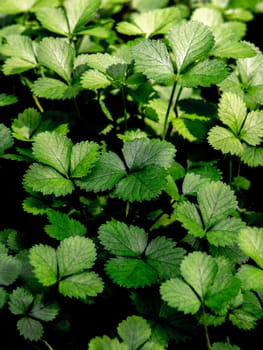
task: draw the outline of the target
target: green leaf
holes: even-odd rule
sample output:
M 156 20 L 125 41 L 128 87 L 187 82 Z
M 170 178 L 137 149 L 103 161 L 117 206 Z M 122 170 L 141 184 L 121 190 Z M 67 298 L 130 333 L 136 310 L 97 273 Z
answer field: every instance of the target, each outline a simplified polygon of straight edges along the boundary
M 196 292 L 203 301 L 216 276 L 218 270 L 218 266 L 214 258 L 202 252 L 194 252 L 189 254 L 184 259 L 181 265 L 181 273 L 185 280 Z
M 0 126 L 0 157 L 3 153 L 4 154 L 5 151 L 13 146 L 14 142 L 10 129 L 5 126 L 5 125 L 1 123 Z
M 81 77 L 81 83 L 83 88 L 86 89 L 94 90 L 101 89 L 105 88 L 111 84 L 110 80 L 105 76 L 105 74 L 93 69 L 92 69 L 83 73 Z
M 23 112 L 18 114 L 18 116 L 13 122 L 11 127 L 13 132 L 13 135 L 16 139 L 24 141 L 31 141 L 34 133 L 40 125 L 41 121 L 41 115 L 36 109 L 32 108 L 28 108 L 23 111 Z
M 51 224 L 47 225 L 45 225 L 44 229 L 46 233 L 50 236 L 59 240 L 61 240 L 68 237 L 75 236 L 81 236 L 85 235 L 86 231 L 86 227 L 77 220 L 69 217 L 67 214 L 61 213 L 61 212 L 49 209 L 47 213 L 48 214 L 48 218 Z
M 199 191 L 201 187 L 207 184 L 210 180 L 201 176 L 198 174 L 190 172 L 189 174 L 189 172 L 185 175 L 182 186 L 182 190 L 183 194 L 195 194 Z
M 109 251 L 113 254 L 121 256 L 132 257 L 139 257 L 144 251 L 146 247 L 148 239 L 147 233 L 142 229 L 136 226 L 128 226 L 124 223 L 112 220 L 100 226 L 99 231 L 99 239 L 102 245 Z
M 181 86 L 188 87 L 198 87 L 196 86 L 208 87 L 213 84 L 217 84 L 224 80 L 228 75 L 228 70 L 226 65 L 221 60 L 217 59 L 206 59 L 197 63 L 191 68 L 184 73 L 184 74 L 180 76 L 178 81 Z
M 0 13 L 9 14 L 16 14 L 24 12 L 28 12 L 28 11 L 34 4 L 36 0 L 25 0 L 17 2 L 16 0 L 2 0 L 0 4 Z
M 12 314 L 17 315 L 23 315 L 27 314 L 29 310 L 32 305 L 34 298 L 32 294 L 26 289 L 22 287 L 17 287 L 10 295 L 9 304 L 9 308 Z
M 213 343 L 211 350 L 240 350 L 240 348 L 238 346 L 229 344 L 230 343 L 224 343 L 216 342 L 218 343 Z
M 145 263 L 141 260 L 130 258 L 119 257 L 117 258 L 111 258 L 106 262 L 105 269 L 107 273 L 115 283 L 121 286 L 131 288 L 135 288 L 147 286 L 151 285 L 157 281 L 158 276 L 156 272 L 149 265 Z
M 236 210 L 238 204 L 234 192 L 230 188 L 230 187 L 223 183 L 224 182 L 212 182 L 201 188 L 197 195 L 198 202 L 205 226 L 207 229 L 213 225 L 218 221 L 227 216 L 235 210 Z
M 94 54 L 91 54 L 85 57 L 85 62 L 89 67 L 106 75 L 108 68 L 114 65 L 119 64 L 125 64 L 125 61 L 121 58 L 117 56 L 112 55 L 108 53 L 98 53 Z
M 248 165 L 252 167 L 262 166 L 263 164 L 263 148 L 261 147 L 252 147 L 244 144 L 243 147 L 243 152 L 241 156 L 240 157 L 243 162 Z
M 158 272 L 160 278 L 169 279 L 167 278 L 175 277 L 179 276 L 180 266 L 185 253 L 184 249 L 180 248 L 176 248 L 176 243 L 172 240 L 168 238 L 164 237 L 157 237 L 151 241 L 148 245 L 145 251 L 146 262 Z
M 263 271 L 257 267 L 247 264 L 243 264 L 237 273 L 237 277 L 241 280 L 242 288 L 245 290 L 255 290 L 255 291 L 263 289 Z
M 55 249 L 46 245 L 40 244 L 32 247 L 29 254 L 30 262 L 33 268 L 34 273 L 38 280 L 45 286 L 51 286 L 57 282 L 57 258 Z
M 6 302 L 9 296 L 8 292 L 2 287 L 0 287 L 0 309 L 2 309 Z
M 69 297 L 80 298 L 84 299 L 88 296 L 93 297 L 102 292 L 103 288 L 103 282 L 101 278 L 97 274 L 93 272 L 81 272 L 83 273 L 76 274 L 68 277 L 59 282 L 59 292 L 65 296 Z
M 71 76 L 73 68 L 75 53 L 74 47 L 65 40 L 60 38 L 45 37 L 47 38 L 42 39 L 37 48 L 37 56 L 40 64 L 44 65 L 46 67 L 55 72 L 67 82 L 71 82 Z
M 35 14 L 37 18 L 41 23 L 42 26 L 52 32 L 66 36 L 69 34 L 69 30 L 68 25 L 67 18 L 63 9 L 49 6 L 41 6 L 36 10 Z
M 238 239 L 240 247 L 245 254 L 252 259 L 262 268 L 263 268 L 263 230 L 262 228 L 252 227 L 247 227 L 240 231 Z
M 68 85 L 61 81 L 56 79 L 44 77 L 40 77 L 32 84 L 31 89 L 32 93 L 37 96 L 40 97 L 53 100 L 56 99 L 65 99 L 73 97 L 67 94 L 70 90 L 70 88 Z
M 67 238 L 61 241 L 57 249 L 57 259 L 59 270 L 59 276 L 62 277 L 70 276 L 70 275 L 82 272 L 83 270 L 91 268 L 94 265 L 96 257 L 96 251 L 95 246 L 92 240 L 84 237 L 75 236 Z
M 23 72 L 27 71 L 35 67 L 35 64 L 30 63 L 30 62 L 25 60 L 18 57 L 11 57 L 5 60 L 5 61 L 2 69 L 5 75 L 10 75 L 19 74 Z
M 64 196 L 70 193 L 74 190 L 74 186 L 72 182 L 68 179 L 64 177 L 54 169 L 48 166 L 44 166 L 36 163 L 33 163 L 26 172 L 23 178 L 23 182 L 24 186 L 31 188 L 33 191 L 40 192 L 46 195 L 50 194 L 54 194 L 56 196 Z
M 36 295 L 35 297 L 34 304 L 31 309 L 29 313 L 29 316 L 35 319 L 41 320 L 46 322 L 51 321 L 56 317 L 59 311 L 59 308 L 57 304 L 53 303 L 47 303 L 43 302 L 42 297 L 43 299 L 42 295 Z
M 251 111 L 247 116 L 245 120 L 239 135 L 240 139 L 244 141 L 250 145 L 255 146 L 260 144 L 262 140 L 263 136 L 263 112 L 261 111 Z
M 85 141 L 83 141 L 73 145 L 71 156 L 70 167 L 70 173 L 71 177 L 78 178 L 82 177 L 87 175 L 95 165 L 97 161 L 99 158 L 99 146 L 97 143 L 93 142 Z
M 187 201 L 178 205 L 175 212 L 176 219 L 181 222 L 184 228 L 190 233 L 194 236 L 200 238 L 204 237 L 206 233 L 203 227 L 201 218 L 199 213 L 196 207 L 193 203 Z
M 67 176 L 69 169 L 71 152 L 72 150 L 72 143 L 70 139 L 65 136 L 60 134 L 56 132 L 51 132 L 47 131 L 38 134 L 34 139 L 33 150 L 33 154 L 36 159 L 44 164 L 52 167 L 62 174 Z
M 166 46 L 162 41 L 158 40 L 144 40 L 132 47 L 132 54 L 135 61 L 135 69 L 140 72 L 146 75 L 148 79 L 152 79 L 158 84 L 170 85 L 174 82 L 175 76 L 173 66 L 168 50 Z
M 96 192 L 108 190 L 113 188 L 126 173 L 125 166 L 122 161 L 118 156 L 118 155 L 112 152 L 103 153 L 92 172 L 89 174 L 82 180 L 76 182 L 81 188 L 87 191 L 94 191 Z
M 40 340 L 43 335 L 44 331 L 42 324 L 37 320 L 31 319 L 33 318 L 23 317 L 17 323 L 17 327 L 19 331 L 20 335 L 21 335 L 26 339 L 30 340 L 31 341 L 36 341 Z
M 220 151 L 225 154 L 229 153 L 233 155 L 238 155 L 240 156 L 243 152 L 243 148 L 244 146 L 238 138 L 229 130 L 223 127 L 217 126 L 213 126 L 210 130 L 208 134 L 208 141 L 211 146 L 215 149 Z
M 132 22 L 119 22 L 116 27 L 117 31 L 123 34 L 130 35 L 145 35 L 146 38 L 159 34 L 166 34 L 170 28 L 178 22 L 181 18 L 181 13 L 179 9 L 175 7 L 169 7 L 171 8 L 155 9 L 150 11 L 139 13 L 135 15 L 131 18 Z
M 126 344 L 120 343 L 118 339 L 117 338 L 111 339 L 107 336 L 104 335 L 103 337 L 96 337 L 92 339 L 89 343 L 88 348 L 88 350 L 129 350 Z
M 2 254 L 0 254 L 0 285 L 3 286 L 7 286 L 12 284 L 18 277 L 21 269 L 21 265 L 19 261 L 14 256 L 10 256 Z
M 127 345 L 129 349 L 134 350 L 141 348 L 142 345 L 150 338 L 151 334 L 151 329 L 147 322 L 141 317 L 139 316 L 130 316 L 119 324 L 117 329 L 120 337 L 123 341 Z
M 214 45 L 214 38 L 212 33 L 209 28 L 200 22 L 194 21 L 186 21 L 176 25 L 169 31 L 168 35 L 168 39 L 173 51 L 177 69 L 178 72 L 182 72 L 193 63 L 198 60 L 206 58 Z
M 13 104 L 17 102 L 18 100 L 16 96 L 14 95 L 7 94 L 3 93 L 1 93 L 0 96 L 0 107 L 1 107 Z
M 33 42 L 30 37 L 24 35 L 12 34 L 5 36 L 5 43 L 1 45 L 0 46 L 0 52 L 4 55 L 18 58 L 24 61 L 33 66 L 37 64 L 36 58 L 34 50 Z
M 178 278 L 173 278 L 161 284 L 160 289 L 161 296 L 163 300 L 167 302 L 170 307 L 175 308 L 187 314 L 196 314 L 201 306 L 201 303 L 197 296 L 194 292 L 190 287 L 190 286 L 180 279 Z

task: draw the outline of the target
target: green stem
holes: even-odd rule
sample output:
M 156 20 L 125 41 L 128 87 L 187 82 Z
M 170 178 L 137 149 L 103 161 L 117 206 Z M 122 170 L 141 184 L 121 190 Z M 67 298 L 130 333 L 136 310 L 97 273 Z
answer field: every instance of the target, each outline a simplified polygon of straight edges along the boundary
M 204 325 L 203 323 L 204 328 L 206 341 L 207 349 L 210 350 L 212 349 L 210 340 L 209 336 L 208 329 L 206 322 L 207 321 L 204 321 Z M 202 305 L 203 313 L 205 315 L 204 305 Z M 204 319 L 205 320 L 205 316 Z

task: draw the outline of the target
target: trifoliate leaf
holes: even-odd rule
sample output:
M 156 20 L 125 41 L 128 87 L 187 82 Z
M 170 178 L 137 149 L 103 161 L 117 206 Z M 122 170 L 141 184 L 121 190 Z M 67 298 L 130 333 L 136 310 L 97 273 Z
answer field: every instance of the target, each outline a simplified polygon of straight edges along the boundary
M 151 334 L 151 329 L 148 323 L 142 317 L 136 316 L 130 316 L 119 324 L 117 329 L 120 337 L 123 341 L 127 345 L 129 349 L 138 349 L 150 338 Z
M 198 202 L 205 226 L 207 229 L 213 225 L 218 221 L 227 216 L 231 213 L 236 210 L 238 204 L 234 192 L 230 188 L 230 187 L 223 183 L 224 182 L 211 182 L 206 186 L 201 188 L 197 195 Z
M 101 278 L 97 274 L 93 272 L 84 272 L 72 275 L 66 278 L 59 282 L 59 292 L 65 296 L 69 297 L 80 298 L 86 298 L 87 296 L 94 297 L 98 294 L 102 292 L 103 288 L 103 282 Z
M 76 178 L 86 176 L 91 170 L 93 168 L 99 157 L 99 146 L 97 143 L 93 142 L 85 141 L 83 141 L 73 145 L 71 156 L 70 167 L 70 176 Z
M 63 39 L 59 38 L 45 37 L 47 38 L 42 39 L 37 48 L 37 56 L 40 64 L 44 65 L 46 67 L 55 72 L 67 82 L 70 82 L 71 78 L 71 74 L 73 70 L 73 66 L 75 54 L 75 51 L 72 45 Z
M 92 240 L 84 237 L 75 236 L 64 239 L 60 244 L 57 249 L 57 259 L 59 270 L 59 277 L 65 277 L 74 274 L 82 272 L 84 269 L 88 269 L 92 267 L 95 261 L 96 257 L 96 251 L 95 246 Z
M 68 85 L 61 81 L 53 78 L 44 77 L 40 77 L 32 84 L 31 89 L 34 95 L 44 98 L 53 100 L 54 99 L 63 99 L 72 98 L 71 94 L 69 93 L 72 91 Z
M 9 56 L 21 59 L 23 61 L 34 66 L 37 64 L 36 58 L 33 46 L 33 42 L 30 38 L 30 37 L 23 35 L 18 35 L 12 34 L 14 35 L 7 35 L 5 38 L 5 43 L 1 45 L 0 46 L 0 53 L 6 56 Z
M 261 111 L 251 111 L 247 116 L 245 120 L 239 135 L 240 139 L 244 141 L 248 144 L 254 146 L 258 145 L 261 143 L 263 136 L 263 112 Z
M 240 156 L 243 152 L 243 148 L 244 146 L 238 138 L 229 130 L 223 127 L 219 126 L 215 126 L 210 129 L 210 130 L 208 134 L 208 141 L 211 146 L 215 149 L 220 151 L 225 154 L 229 153 L 233 155 L 237 155 Z
M 96 337 L 92 339 L 89 343 L 88 348 L 88 350 L 129 350 L 127 345 L 119 342 L 119 341 L 117 338 L 111 339 L 107 336 L 104 335 L 103 337 Z
M 164 237 L 157 237 L 150 242 L 145 251 L 146 262 L 157 271 L 160 277 L 166 279 L 173 277 L 177 277 L 179 275 L 180 267 L 183 258 L 185 253 L 184 249 L 175 247 L 176 245 L 174 241 L 168 238 Z
M 180 204 L 176 207 L 175 214 L 177 220 L 181 222 L 183 227 L 190 233 L 194 236 L 200 238 L 204 237 L 206 233 L 203 227 L 202 221 L 199 213 L 196 207 L 193 203 L 187 201 Z
M 228 75 L 228 70 L 226 65 L 221 60 L 217 59 L 206 59 L 197 63 L 191 68 L 184 73 L 184 74 L 180 76 L 178 81 L 181 86 L 188 87 L 195 87 L 199 86 L 206 87 L 210 86 L 213 84 L 217 84 L 224 80 Z
M 253 167 L 262 166 L 263 164 L 263 148 L 261 147 L 252 147 L 244 144 L 243 147 L 243 152 L 240 157 L 243 162 L 249 166 Z
M 81 83 L 83 88 L 86 89 L 95 90 L 104 88 L 110 85 L 111 83 L 109 79 L 102 73 L 96 70 L 92 69 L 83 73 L 81 77 Z
M 169 43 L 172 48 L 178 72 L 182 72 L 194 62 L 207 57 L 214 44 L 214 38 L 212 33 L 209 28 L 200 22 L 194 21 L 186 21 L 176 25 L 169 31 L 168 36 Z
M 12 284 L 18 277 L 21 269 L 21 265 L 19 260 L 17 260 L 14 256 L 8 255 L 0 254 L 0 285 L 3 286 L 7 286 Z
M 196 314 L 201 306 L 201 302 L 190 286 L 180 279 L 178 278 L 173 278 L 161 284 L 160 289 L 161 296 L 163 300 L 167 302 L 170 307 L 175 308 L 187 314 Z
M 148 165 L 156 165 L 161 167 L 166 168 L 170 167 L 173 161 L 175 153 L 175 149 L 173 145 L 165 141 L 161 141 L 157 139 L 150 140 L 143 138 L 132 140 L 124 143 L 122 151 L 127 165 L 130 170 L 141 169 Z
M 27 186 L 33 190 L 33 191 L 40 192 L 46 195 L 49 194 L 53 194 L 56 196 L 64 196 L 70 193 L 74 190 L 74 186 L 72 182 L 68 179 L 64 177 L 54 169 L 47 166 L 45 166 L 35 163 L 30 166 L 30 167 L 26 172 L 23 179 L 23 185 Z
M 32 247 L 29 254 L 30 262 L 33 267 L 33 270 L 35 275 L 39 281 L 41 283 L 45 286 L 51 286 L 57 282 L 57 261 L 56 250 L 49 246 L 41 244 Z
M 11 127 L 13 132 L 13 135 L 16 139 L 24 141 L 31 141 L 33 135 L 36 130 L 40 125 L 41 119 L 41 115 L 36 109 L 32 108 L 27 108 L 27 109 L 23 111 L 24 112 L 18 114 L 18 116 L 13 122 Z
M 87 191 L 95 191 L 95 192 L 108 190 L 113 188 L 126 173 L 125 166 L 122 161 L 116 153 L 110 152 L 105 152 L 100 158 L 95 167 L 90 174 L 82 180 L 76 181 L 79 186 Z
M 71 140 L 67 137 L 56 132 L 51 132 L 47 131 L 38 134 L 34 139 L 33 150 L 33 154 L 36 159 L 40 162 L 44 164 L 48 165 L 52 167 L 62 174 L 67 176 L 68 172 L 70 163 L 70 159 L 72 148 L 72 144 Z
M 29 310 L 32 305 L 34 298 L 32 294 L 26 289 L 22 287 L 19 287 L 12 291 L 10 295 L 9 302 L 9 308 L 12 314 L 17 315 L 23 315 L 27 314 Z
M 146 38 L 159 34 L 166 34 L 170 28 L 174 25 L 178 23 L 181 18 L 181 13 L 179 9 L 175 7 L 169 7 L 171 8 L 155 9 L 150 11 L 139 13 L 135 15 L 131 18 L 132 23 L 126 22 L 119 22 L 116 27 L 117 31 L 123 34 L 132 35 L 145 35 Z
M 44 331 L 42 324 L 37 320 L 27 317 L 22 317 L 17 323 L 17 327 L 19 331 L 20 335 L 21 335 L 26 339 L 30 340 L 31 341 L 36 341 L 40 340 L 43 335 Z
M 0 95 L 0 107 L 1 107 L 13 104 L 17 102 L 18 100 L 18 98 L 14 95 L 2 93 Z
M 45 225 L 44 229 L 46 233 L 50 236 L 59 240 L 61 240 L 68 237 L 75 236 L 83 236 L 86 232 L 86 227 L 77 220 L 69 217 L 67 214 L 61 213 L 61 212 L 49 209 L 47 215 L 48 213 L 48 218 L 51 224 L 47 225 Z
M 14 142 L 10 129 L 5 126 L 5 125 L 1 123 L 0 126 L 0 156 L 9 148 L 10 148 L 13 146 Z
M 262 228 L 252 227 L 246 227 L 239 233 L 238 242 L 239 240 L 239 245 L 242 250 L 246 255 L 252 259 L 263 269 L 263 230 Z
M 173 66 L 168 50 L 166 46 L 162 41 L 158 40 L 152 40 L 148 39 L 141 42 L 132 47 L 132 54 L 135 61 L 135 69 L 140 72 L 146 75 L 148 79 L 152 79 L 158 84 L 170 85 L 174 82 L 175 76 Z
M 213 283 L 216 276 L 218 270 L 218 266 L 214 258 L 202 252 L 194 252 L 189 254 L 184 259 L 181 265 L 181 273 L 187 283 L 194 289 L 201 299 L 202 301 L 206 294 Z
M 154 269 L 144 262 L 142 260 L 131 258 L 117 257 L 119 258 L 112 258 L 107 261 L 105 267 L 106 272 L 115 283 L 121 286 L 131 288 L 135 288 L 147 286 L 151 285 L 157 281 L 158 276 Z
M 63 35 L 67 36 L 69 33 L 69 29 L 67 19 L 65 12 L 62 8 L 58 8 L 49 6 L 41 6 L 36 10 L 35 14 L 37 18 L 41 23 L 42 26 L 52 32 Z
M 148 239 L 147 233 L 142 229 L 136 226 L 128 226 L 124 223 L 117 221 L 110 221 L 105 224 L 101 225 L 99 229 L 99 239 L 104 248 L 116 255 L 130 257 L 139 257 L 144 251 L 146 247 Z

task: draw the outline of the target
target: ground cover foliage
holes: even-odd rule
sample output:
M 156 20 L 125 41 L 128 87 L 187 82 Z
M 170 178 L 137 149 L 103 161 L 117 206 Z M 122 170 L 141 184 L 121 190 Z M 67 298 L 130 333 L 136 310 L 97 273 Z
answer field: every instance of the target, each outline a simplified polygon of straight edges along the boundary
M 144 350 L 189 349 L 229 350 L 248 349 L 261 333 L 263 318 L 263 229 L 262 201 L 263 129 L 263 56 L 258 34 L 262 29 L 263 2 L 255 0 L 246 1 L 224 0 L 199 1 L 137 0 L 1 0 L 0 5 L 1 114 L 0 129 L 1 218 L 0 223 L 0 294 L 1 346 L 5 349 Z

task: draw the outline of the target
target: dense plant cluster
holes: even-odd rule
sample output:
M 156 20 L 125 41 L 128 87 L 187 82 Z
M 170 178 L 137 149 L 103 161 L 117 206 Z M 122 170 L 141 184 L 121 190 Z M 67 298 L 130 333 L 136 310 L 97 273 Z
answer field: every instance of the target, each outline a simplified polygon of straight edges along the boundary
M 0 5 L 1 114 L 0 127 L 1 189 L 0 264 L 0 290 L 1 346 L 6 349 L 149 350 L 180 349 L 236 350 L 250 348 L 252 339 L 260 333 L 263 316 L 263 210 L 260 191 L 263 160 L 263 56 L 259 43 L 253 40 L 254 24 L 263 11 L 262 2 L 229 0 L 194 1 L 144 0 L 1 0 Z

